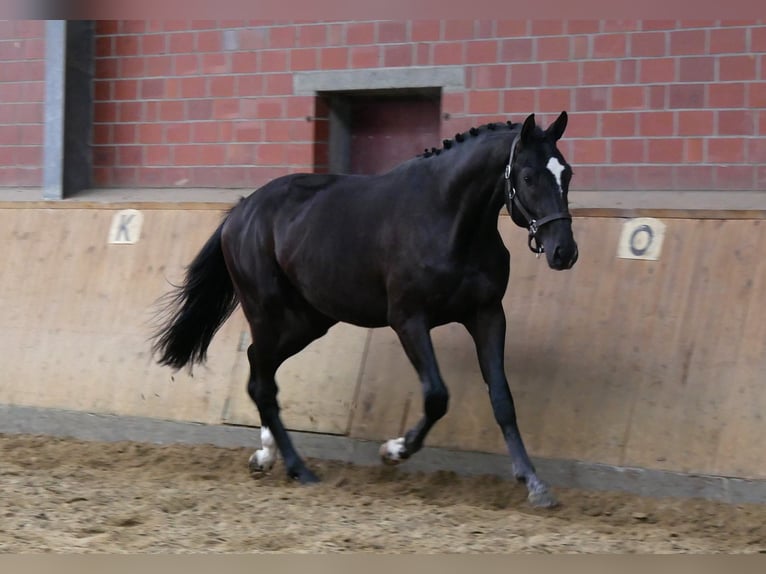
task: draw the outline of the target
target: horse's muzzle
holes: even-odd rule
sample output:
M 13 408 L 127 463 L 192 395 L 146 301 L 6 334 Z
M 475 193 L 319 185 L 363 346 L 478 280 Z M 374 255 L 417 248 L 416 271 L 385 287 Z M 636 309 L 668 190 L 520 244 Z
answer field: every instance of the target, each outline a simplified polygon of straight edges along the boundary
M 571 245 L 558 245 L 549 253 L 548 260 L 549 267 L 556 270 L 564 270 L 571 269 L 577 261 L 579 254 L 577 244 L 573 242 Z

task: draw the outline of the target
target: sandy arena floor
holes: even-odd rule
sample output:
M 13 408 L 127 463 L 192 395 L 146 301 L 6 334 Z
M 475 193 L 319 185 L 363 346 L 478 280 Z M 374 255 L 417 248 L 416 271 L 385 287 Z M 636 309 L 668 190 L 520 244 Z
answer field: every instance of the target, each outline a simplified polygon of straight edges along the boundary
M 279 463 L 271 475 L 255 480 L 246 472 L 249 450 L 185 445 L 159 446 L 130 443 L 93 443 L 44 437 L 0 436 L 0 552 L 42 552 L 173 553 L 184 552 L 276 552 L 287 553 L 360 551 L 386 553 L 508 553 L 627 553 L 743 553 L 766 552 L 766 506 L 720 504 L 696 500 L 647 499 L 619 493 L 600 493 L 556 489 L 563 506 L 551 511 L 533 509 L 526 503 L 524 486 L 492 477 L 462 478 L 451 473 L 413 474 L 385 467 L 363 467 L 312 460 L 310 465 L 325 479 L 321 486 L 302 487 L 287 480 Z

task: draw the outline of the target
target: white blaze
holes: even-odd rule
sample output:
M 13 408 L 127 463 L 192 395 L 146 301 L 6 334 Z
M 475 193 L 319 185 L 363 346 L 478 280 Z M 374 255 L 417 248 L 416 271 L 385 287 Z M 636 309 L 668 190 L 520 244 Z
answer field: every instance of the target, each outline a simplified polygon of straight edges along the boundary
M 565 168 L 556 157 L 551 157 L 548 162 L 546 167 L 553 175 L 555 179 L 561 193 L 563 193 L 563 189 L 561 183 L 561 174 Z

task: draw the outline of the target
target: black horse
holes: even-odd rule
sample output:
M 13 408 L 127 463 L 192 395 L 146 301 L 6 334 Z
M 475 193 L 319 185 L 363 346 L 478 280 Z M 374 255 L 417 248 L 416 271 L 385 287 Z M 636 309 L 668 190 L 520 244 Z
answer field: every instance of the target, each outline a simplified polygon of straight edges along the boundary
M 247 390 L 260 413 L 262 446 L 249 460 L 252 471 L 270 469 L 279 452 L 290 476 L 305 484 L 319 481 L 296 451 L 280 418 L 275 373 L 281 364 L 341 321 L 368 328 L 390 326 L 395 330 L 421 381 L 424 404 L 423 418 L 402 437 L 388 441 L 380 447 L 383 460 L 394 465 L 420 450 L 430 429 L 447 411 L 449 396 L 438 367 L 429 330 L 451 322 L 462 323 L 473 338 L 495 417 L 506 440 L 516 478 L 526 483 L 532 505 L 553 507 L 557 500 L 537 476 L 520 436 L 512 397 L 504 371 L 505 316 L 502 305 L 511 263 L 497 227 L 499 212 L 505 204 L 515 224 L 528 229 L 530 250 L 546 255 L 549 267 L 559 270 L 570 269 L 578 258 L 567 197 L 572 170 L 556 146 L 568 122 L 564 111 L 546 130 L 536 125 L 533 113 L 522 123 L 493 123 L 474 128 L 378 176 L 295 174 L 274 179 L 233 207 L 190 265 L 183 284 L 167 295 L 166 321 L 153 337 L 153 350 L 160 355 L 158 363 L 178 369 L 205 361 L 210 340 L 239 303 L 251 327 L 252 342 L 247 352 L 251 369 Z

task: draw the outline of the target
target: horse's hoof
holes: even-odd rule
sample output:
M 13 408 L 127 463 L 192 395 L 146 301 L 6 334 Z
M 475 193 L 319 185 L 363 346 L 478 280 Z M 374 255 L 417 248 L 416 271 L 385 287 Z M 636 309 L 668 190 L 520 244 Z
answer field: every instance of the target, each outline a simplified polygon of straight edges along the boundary
M 273 469 L 276 459 L 272 454 L 272 453 L 263 449 L 259 449 L 250 456 L 248 463 L 249 472 L 253 475 L 257 477 L 263 476 Z
M 530 491 L 528 495 L 528 500 L 531 505 L 537 508 L 554 508 L 560 505 L 555 496 L 545 486 L 536 490 Z
M 391 439 L 381 445 L 379 452 L 380 457 L 383 463 L 390 466 L 396 466 L 405 460 L 405 441 L 402 437 L 395 439 Z
M 300 471 L 294 473 L 293 478 L 299 482 L 300 484 L 305 486 L 320 483 L 321 481 L 319 477 L 313 472 L 307 468 L 305 468 Z

